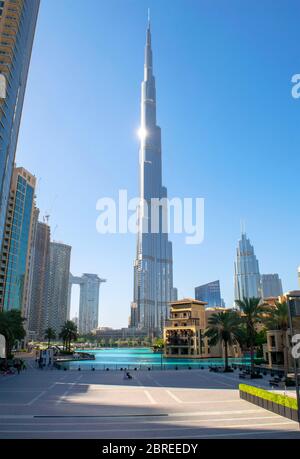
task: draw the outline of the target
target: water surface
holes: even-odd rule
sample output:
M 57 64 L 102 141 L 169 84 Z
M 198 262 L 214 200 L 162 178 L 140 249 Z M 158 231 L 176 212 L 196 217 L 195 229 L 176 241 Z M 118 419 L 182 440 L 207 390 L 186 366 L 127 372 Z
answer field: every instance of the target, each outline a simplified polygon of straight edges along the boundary
M 119 369 L 123 368 L 132 369 L 176 369 L 176 367 L 179 369 L 198 368 L 212 366 L 220 366 L 224 364 L 223 359 L 202 359 L 170 358 L 166 358 L 160 353 L 155 353 L 149 348 L 105 348 L 97 350 L 82 349 L 81 351 L 86 351 L 91 354 L 95 354 L 95 360 L 91 360 L 76 362 L 70 362 L 64 365 L 71 369 L 78 369 L 79 366 L 82 370 L 94 368 L 99 369 Z M 233 358 L 229 359 L 231 364 L 238 363 L 248 364 L 249 358 Z

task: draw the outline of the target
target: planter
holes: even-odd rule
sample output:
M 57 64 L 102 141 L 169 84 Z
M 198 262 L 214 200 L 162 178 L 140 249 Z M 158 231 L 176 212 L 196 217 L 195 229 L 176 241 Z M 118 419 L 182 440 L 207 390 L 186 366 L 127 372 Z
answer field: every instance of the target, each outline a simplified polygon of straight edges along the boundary
M 274 413 L 282 416 L 297 422 L 298 418 L 297 399 L 283 395 L 277 394 L 255 387 L 244 384 L 239 385 L 240 394 L 240 398 L 259 406 Z

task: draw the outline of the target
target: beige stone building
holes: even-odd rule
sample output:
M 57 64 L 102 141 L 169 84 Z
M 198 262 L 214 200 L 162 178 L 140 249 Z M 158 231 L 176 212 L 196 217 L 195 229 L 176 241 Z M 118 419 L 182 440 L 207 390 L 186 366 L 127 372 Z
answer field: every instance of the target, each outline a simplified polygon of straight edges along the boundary
M 294 361 L 291 353 L 292 343 L 291 345 L 292 333 L 289 327 L 286 331 L 278 330 L 267 330 L 267 343 L 263 346 L 264 358 L 270 368 L 277 369 L 284 369 L 284 363 L 286 359 L 286 366 L 288 371 L 293 371 L 294 367 Z M 263 300 L 271 306 L 274 306 L 276 301 L 281 302 L 287 302 L 290 306 L 292 314 L 293 326 L 293 334 L 300 333 L 300 290 L 296 290 L 287 293 L 279 297 L 273 297 Z
M 170 316 L 166 322 L 164 327 L 165 357 L 192 358 L 219 358 L 223 357 L 224 353 L 223 347 L 221 343 L 215 346 L 209 346 L 208 340 L 204 335 L 207 328 L 208 318 L 214 313 L 224 311 L 224 308 L 205 308 L 207 303 L 190 298 L 184 299 L 171 303 Z M 239 357 L 241 354 L 238 344 L 229 348 L 229 357 Z

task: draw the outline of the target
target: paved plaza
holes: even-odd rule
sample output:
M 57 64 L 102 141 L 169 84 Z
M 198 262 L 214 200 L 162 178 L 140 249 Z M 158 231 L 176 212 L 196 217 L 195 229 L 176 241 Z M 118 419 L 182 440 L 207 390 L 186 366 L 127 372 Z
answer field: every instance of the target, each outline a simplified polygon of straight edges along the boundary
M 121 371 L 80 371 L 38 370 L 34 368 L 29 368 L 19 375 L 0 376 L 0 439 L 23 438 L 90 438 L 105 439 L 122 438 L 126 439 L 139 438 L 155 439 L 216 438 L 300 438 L 300 434 L 298 424 L 240 399 L 237 388 L 239 381 L 236 374 L 217 374 L 204 370 L 141 371 L 133 372 L 133 380 L 125 380 Z M 269 387 L 266 381 L 259 384 Z

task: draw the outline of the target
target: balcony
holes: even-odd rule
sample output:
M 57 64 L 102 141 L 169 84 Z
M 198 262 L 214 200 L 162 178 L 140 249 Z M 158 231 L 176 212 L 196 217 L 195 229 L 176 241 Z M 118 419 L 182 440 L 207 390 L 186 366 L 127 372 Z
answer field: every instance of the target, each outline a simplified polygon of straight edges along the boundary
M 200 320 L 191 318 L 192 319 L 177 318 L 179 319 L 175 318 L 171 320 L 167 320 L 165 323 L 165 327 L 174 327 L 181 328 L 191 326 L 200 326 Z
M 188 347 L 193 345 L 192 343 L 188 343 L 190 342 L 186 339 L 182 339 L 178 338 L 179 339 L 173 338 L 172 338 L 168 340 L 167 338 L 166 343 L 167 344 L 165 345 L 174 347 L 172 346 Z
M 20 20 L 21 12 L 21 10 L 16 8 L 11 8 L 11 7 L 7 9 L 7 13 L 8 15 L 13 17 L 18 21 Z
M 6 44 L 7 42 L 8 44 L 4 46 L 14 46 L 16 39 L 16 34 L 4 32 L 2 32 L 2 36 L 5 40 Z

